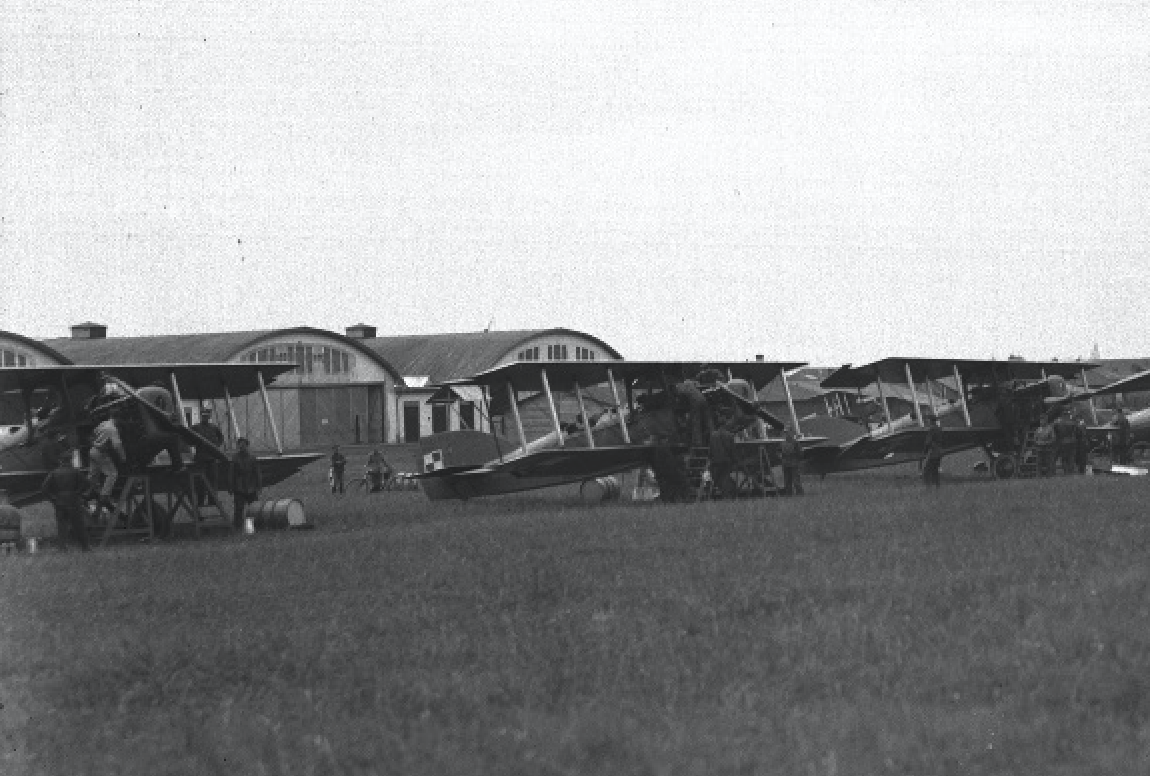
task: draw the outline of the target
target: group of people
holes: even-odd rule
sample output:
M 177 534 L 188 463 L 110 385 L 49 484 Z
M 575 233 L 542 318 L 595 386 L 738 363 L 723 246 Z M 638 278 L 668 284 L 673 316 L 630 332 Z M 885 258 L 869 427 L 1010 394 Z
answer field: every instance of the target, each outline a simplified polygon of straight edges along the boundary
M 385 459 L 380 449 L 376 448 L 368 456 L 366 470 L 371 492 L 378 492 L 384 490 L 386 484 L 395 472 Z M 333 494 L 345 492 L 345 474 L 347 462 L 347 458 L 341 451 L 339 445 L 333 445 L 330 461 L 329 476 L 329 485 Z
M 88 500 L 96 499 L 97 520 L 114 519 L 118 508 L 113 498 L 117 484 L 130 469 L 146 467 L 161 451 L 167 451 L 170 472 L 179 473 L 186 469 L 178 438 L 161 427 L 145 408 L 134 408 L 114 383 L 109 382 L 88 402 L 87 409 L 95 425 L 88 438 L 86 474 L 80 467 L 74 449 L 65 435 L 44 447 L 53 456 L 52 469 L 40 487 L 54 506 L 60 546 L 65 548 L 70 540 L 85 550 L 89 549 L 86 520 Z M 248 505 L 258 499 L 262 484 L 258 461 L 250 452 L 249 440 L 241 437 L 237 441 L 237 451 L 230 461 L 228 483 L 233 499 L 233 526 L 241 529 Z M 206 486 L 197 481 L 197 492 L 194 496 L 201 507 L 210 503 L 209 492 L 218 489 L 219 473 L 216 460 L 208 445 L 196 445 L 192 461 L 205 474 Z M 170 392 L 159 382 L 137 389 L 136 395 L 174 422 L 179 422 L 177 407 Z M 202 408 L 198 423 L 191 429 L 217 450 L 225 440 L 222 431 L 211 421 L 211 408 Z M 160 525 L 160 534 L 166 533 L 171 526 Z
M 1050 413 L 1041 413 L 1032 438 L 1038 477 L 1052 477 L 1060 470 L 1063 475 L 1087 473 L 1091 448 L 1090 436 L 1085 418 L 1067 406 Z M 940 483 L 939 470 L 944 451 L 937 417 L 930 416 L 920 465 L 924 481 L 929 487 L 938 487 Z M 1122 407 L 1118 407 L 1111 420 L 1110 445 L 1111 459 L 1114 464 L 1125 465 L 1131 462 L 1133 442 L 1131 424 Z M 1017 452 L 1025 443 L 1025 426 L 1021 427 L 1016 440 L 1014 424 L 1005 427 Z
M 738 473 L 741 467 L 740 457 L 736 442 L 741 434 L 756 425 L 757 419 L 733 401 L 727 406 L 713 408 L 703 392 L 707 386 L 717 383 L 722 378 L 716 370 L 703 370 L 695 379 L 681 381 L 669 386 L 667 393 L 673 421 L 673 432 L 653 434 L 650 441 L 656 448 L 651 467 L 663 501 L 672 502 L 691 500 L 690 476 L 684 456 L 674 450 L 673 445 L 681 440 L 693 450 L 706 449 L 707 465 L 714 493 L 720 498 L 734 498 L 738 492 Z M 779 450 L 784 480 L 783 494 L 800 496 L 803 492 L 801 477 L 802 449 L 792 430 L 787 430 Z
M 1033 440 L 1039 476 L 1053 476 L 1059 464 L 1064 475 L 1086 473 L 1089 459 L 1090 446 L 1085 420 L 1068 409 L 1062 409 L 1054 417 L 1043 416 L 1034 432 Z

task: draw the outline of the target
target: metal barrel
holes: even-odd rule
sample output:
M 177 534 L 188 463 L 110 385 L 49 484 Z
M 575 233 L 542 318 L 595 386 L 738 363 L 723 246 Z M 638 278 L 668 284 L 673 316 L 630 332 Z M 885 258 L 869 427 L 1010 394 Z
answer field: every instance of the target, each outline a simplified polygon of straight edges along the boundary
M 601 503 L 606 501 L 617 500 L 620 496 L 620 484 L 616 477 L 601 477 L 584 481 L 580 486 L 580 498 L 586 503 L 590 504 Z
M 253 519 L 256 530 L 271 530 L 309 527 L 302 502 L 293 498 L 255 502 L 247 506 L 247 516 Z

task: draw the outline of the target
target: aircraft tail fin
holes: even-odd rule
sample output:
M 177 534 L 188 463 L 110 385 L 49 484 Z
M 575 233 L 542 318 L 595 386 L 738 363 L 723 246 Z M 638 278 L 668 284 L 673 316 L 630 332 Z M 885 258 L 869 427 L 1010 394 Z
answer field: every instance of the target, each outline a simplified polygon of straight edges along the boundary
M 496 461 L 518 449 L 518 445 L 504 437 L 474 430 L 460 430 L 436 433 L 420 439 L 420 448 L 421 458 L 419 462 L 422 473 L 427 473 L 442 469 L 475 468 L 491 461 Z

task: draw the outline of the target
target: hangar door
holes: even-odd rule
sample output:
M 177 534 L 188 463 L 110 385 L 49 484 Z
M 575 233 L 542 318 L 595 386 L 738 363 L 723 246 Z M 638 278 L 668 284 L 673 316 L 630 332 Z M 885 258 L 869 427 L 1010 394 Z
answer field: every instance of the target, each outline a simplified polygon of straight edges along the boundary
M 300 407 L 300 442 L 302 447 L 321 447 L 339 444 L 373 443 L 382 441 L 382 427 L 381 406 L 372 406 L 372 397 L 381 405 L 382 391 L 366 386 L 337 386 L 331 387 L 301 388 L 299 397 Z

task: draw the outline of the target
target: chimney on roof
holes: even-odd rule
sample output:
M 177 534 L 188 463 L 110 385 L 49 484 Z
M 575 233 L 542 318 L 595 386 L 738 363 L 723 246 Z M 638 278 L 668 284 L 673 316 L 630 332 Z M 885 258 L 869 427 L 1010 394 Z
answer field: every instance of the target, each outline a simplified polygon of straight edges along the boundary
M 102 339 L 106 338 L 107 326 L 92 322 L 85 322 L 70 327 L 72 339 Z
M 756 354 L 755 359 L 755 360 L 760 362 L 765 361 L 765 354 Z
M 376 327 L 361 323 L 347 327 L 345 330 L 347 337 L 354 339 L 371 339 L 376 337 Z

